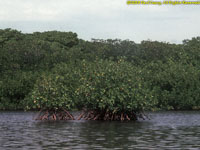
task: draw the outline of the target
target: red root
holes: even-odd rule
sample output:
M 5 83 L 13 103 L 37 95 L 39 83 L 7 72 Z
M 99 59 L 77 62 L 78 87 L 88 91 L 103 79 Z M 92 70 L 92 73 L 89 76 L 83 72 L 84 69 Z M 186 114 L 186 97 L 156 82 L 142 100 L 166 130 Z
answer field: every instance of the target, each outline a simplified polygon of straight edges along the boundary
M 101 111 L 93 110 L 91 111 L 83 111 L 77 118 L 77 120 L 81 120 L 82 118 L 86 120 L 97 120 L 114 121 L 112 120 L 119 121 L 125 121 L 136 120 L 142 115 L 143 118 L 142 112 L 141 114 L 136 114 L 135 112 L 131 112 L 115 113 L 107 111 Z M 35 119 L 38 120 L 52 120 L 56 121 L 57 120 L 75 120 L 75 119 L 72 114 L 71 114 L 67 111 L 63 109 L 64 110 L 56 110 L 58 111 L 52 110 L 40 110 L 40 111 Z
M 60 120 L 74 120 L 73 114 L 72 116 L 68 111 L 64 110 L 60 110 L 54 111 L 48 110 L 44 112 L 44 110 L 40 110 L 40 111 L 34 119 L 37 120 L 55 120 L 53 121 Z
M 112 121 L 113 120 L 124 121 L 137 120 L 137 115 L 136 117 L 135 113 L 114 113 L 110 112 L 94 111 L 86 111 L 82 112 L 78 117 L 77 120 L 81 120 L 83 118 L 86 120 L 103 120 L 107 121 L 108 120 Z

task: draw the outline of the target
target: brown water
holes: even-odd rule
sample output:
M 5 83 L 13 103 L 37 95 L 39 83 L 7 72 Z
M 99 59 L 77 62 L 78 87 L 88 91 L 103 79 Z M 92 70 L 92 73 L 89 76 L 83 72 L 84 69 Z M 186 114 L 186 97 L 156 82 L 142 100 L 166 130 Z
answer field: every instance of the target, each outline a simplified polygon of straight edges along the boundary
M 149 113 L 151 120 L 132 122 L 119 122 L 115 121 L 113 122 L 91 121 L 65 121 L 55 122 L 37 121 L 31 120 L 36 113 L 30 112 L 0 112 L 0 150 L 28 150 L 32 149 L 37 150 L 66 150 L 70 149 L 83 150 L 95 149 L 104 150 L 134 149 L 187 149 L 200 150 L 200 111 L 192 112 L 183 111 L 181 112 L 163 112 Z

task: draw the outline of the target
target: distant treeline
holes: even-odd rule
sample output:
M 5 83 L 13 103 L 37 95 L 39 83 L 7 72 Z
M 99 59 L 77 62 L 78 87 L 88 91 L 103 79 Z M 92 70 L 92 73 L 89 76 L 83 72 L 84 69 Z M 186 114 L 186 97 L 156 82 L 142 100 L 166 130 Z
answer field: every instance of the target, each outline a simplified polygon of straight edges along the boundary
M 13 29 L 0 30 L 0 110 L 17 110 L 22 109 L 26 110 L 49 109 L 59 109 L 64 108 L 68 110 L 77 109 L 82 109 L 102 111 L 108 111 L 112 113 L 124 112 L 128 115 L 131 111 L 156 110 L 162 109 L 173 110 L 189 110 L 200 109 L 200 37 L 196 37 L 189 40 L 184 40 L 182 44 L 172 44 L 164 42 L 152 41 L 143 41 L 139 44 L 129 40 L 111 39 L 106 40 L 96 39 L 89 41 L 78 39 L 76 33 L 68 32 L 51 31 L 45 32 L 35 32 L 31 34 L 25 34 Z

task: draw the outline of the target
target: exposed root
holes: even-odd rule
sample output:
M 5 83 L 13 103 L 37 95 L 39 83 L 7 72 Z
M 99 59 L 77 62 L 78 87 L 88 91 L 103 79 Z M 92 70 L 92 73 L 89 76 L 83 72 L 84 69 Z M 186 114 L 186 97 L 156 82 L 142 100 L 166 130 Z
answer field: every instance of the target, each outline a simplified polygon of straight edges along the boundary
M 131 112 L 116 112 L 114 113 L 110 111 L 89 110 L 88 110 L 84 110 L 76 119 L 79 120 L 83 119 L 88 120 L 96 120 L 113 121 L 125 121 L 138 120 L 138 118 L 142 118 L 143 119 L 148 118 L 143 112 L 137 113 L 133 111 Z M 35 118 L 35 120 L 54 120 L 52 121 L 61 120 L 75 120 L 72 114 L 71 114 L 67 111 L 63 109 L 61 110 L 40 110 L 40 111 Z
M 79 120 L 84 116 L 84 112 L 82 113 L 81 113 L 77 119 L 78 120 Z
M 138 117 L 142 116 L 140 115 L 142 114 L 136 114 L 135 112 L 131 112 L 127 113 L 128 112 L 118 113 L 114 113 L 106 111 L 99 111 L 95 110 L 91 110 L 89 111 L 85 111 L 80 114 L 77 119 L 78 120 L 84 119 L 87 120 L 99 120 L 112 121 L 116 120 L 114 121 L 123 121 L 138 120 Z
M 40 117 L 43 110 L 41 109 L 38 114 L 34 117 L 34 120 L 39 120 Z
M 71 119 L 72 120 L 76 120 L 74 118 L 68 111 L 64 110 L 64 112 L 68 113 L 67 114 Z
M 61 120 L 74 120 L 73 114 L 72 116 L 68 111 L 64 110 L 60 110 L 54 111 L 56 110 L 47 110 L 43 111 L 45 110 L 40 110 L 40 111 L 34 119 L 37 120 L 54 120 L 52 121 Z

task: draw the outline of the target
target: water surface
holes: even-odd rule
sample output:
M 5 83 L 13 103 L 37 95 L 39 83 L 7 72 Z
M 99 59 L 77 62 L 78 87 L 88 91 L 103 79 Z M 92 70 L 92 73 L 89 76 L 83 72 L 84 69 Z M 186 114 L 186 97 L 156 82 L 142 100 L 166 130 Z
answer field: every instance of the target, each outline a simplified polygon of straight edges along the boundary
M 115 121 L 111 122 L 97 121 L 62 121 L 56 122 L 38 121 L 34 121 L 33 118 L 35 114 L 34 112 L 0 112 L 0 150 L 32 150 L 30 149 L 39 150 L 66 150 L 70 149 L 85 150 L 94 149 L 105 150 L 136 149 L 191 149 L 196 150 L 200 149 L 200 111 L 183 111 L 181 112 L 163 112 L 149 113 L 151 120 L 142 120 L 135 122 L 119 122 Z

